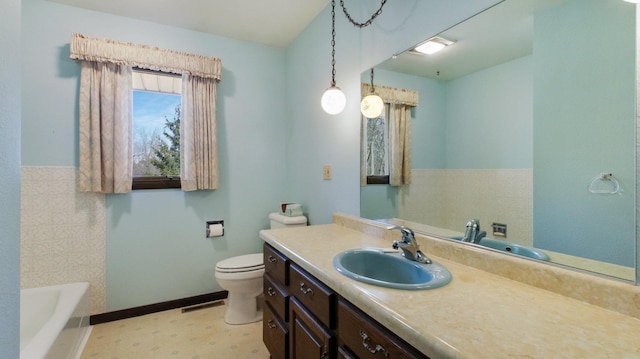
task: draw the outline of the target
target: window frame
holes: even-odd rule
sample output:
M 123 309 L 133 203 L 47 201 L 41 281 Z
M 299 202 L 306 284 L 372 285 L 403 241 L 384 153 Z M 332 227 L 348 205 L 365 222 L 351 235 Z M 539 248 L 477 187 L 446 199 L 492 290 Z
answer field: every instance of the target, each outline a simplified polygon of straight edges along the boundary
M 178 176 L 140 176 L 132 178 L 132 190 L 159 189 L 181 188 L 181 178 Z

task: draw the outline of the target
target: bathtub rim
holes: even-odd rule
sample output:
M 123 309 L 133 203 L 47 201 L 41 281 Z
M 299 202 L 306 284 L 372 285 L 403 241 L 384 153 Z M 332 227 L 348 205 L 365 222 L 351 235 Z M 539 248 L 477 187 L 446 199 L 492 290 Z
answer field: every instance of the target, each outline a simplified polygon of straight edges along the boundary
M 72 283 L 21 289 L 21 296 L 25 293 L 29 292 L 36 295 L 41 292 L 53 290 L 59 290 L 60 292 L 54 313 L 50 318 L 30 340 L 20 352 L 20 359 L 41 358 L 45 358 L 60 334 L 65 328 L 83 299 L 88 298 L 90 282 L 77 282 Z M 88 317 L 88 312 L 82 315 Z M 40 343 L 35 346 L 34 343 Z

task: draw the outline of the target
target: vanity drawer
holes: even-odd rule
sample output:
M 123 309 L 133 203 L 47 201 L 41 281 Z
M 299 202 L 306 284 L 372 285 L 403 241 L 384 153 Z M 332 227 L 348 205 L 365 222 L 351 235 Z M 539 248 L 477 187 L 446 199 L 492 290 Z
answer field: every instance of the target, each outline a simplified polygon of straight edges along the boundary
M 282 323 L 269 304 L 265 303 L 263 310 L 263 341 L 269 352 L 272 359 L 288 359 L 289 337 L 289 333 L 286 325 Z
M 311 275 L 293 263 L 290 268 L 291 285 L 290 286 L 290 295 L 295 297 L 325 325 L 329 328 L 335 328 L 335 314 L 335 310 L 336 294 L 329 288 L 320 282 Z
M 289 284 L 289 259 L 275 249 L 269 245 L 265 243 L 263 252 L 264 258 L 265 273 L 267 273 L 282 284 L 286 286 Z
M 288 292 L 277 283 L 269 274 L 265 274 L 264 277 L 264 286 L 263 286 L 265 302 L 269 304 L 278 316 L 288 323 Z
M 374 359 L 385 357 L 403 359 L 412 359 L 416 358 L 429 359 L 425 355 L 419 352 L 387 329 L 347 302 L 340 300 L 338 304 L 338 329 L 339 345 L 345 347 L 359 359 Z

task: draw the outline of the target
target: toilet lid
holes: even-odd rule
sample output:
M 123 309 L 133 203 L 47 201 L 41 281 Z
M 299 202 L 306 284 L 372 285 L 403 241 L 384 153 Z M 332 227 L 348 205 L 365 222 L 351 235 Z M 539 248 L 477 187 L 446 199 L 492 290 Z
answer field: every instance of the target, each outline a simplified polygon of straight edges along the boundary
M 216 266 L 216 270 L 227 272 L 234 272 L 258 270 L 264 268 L 263 259 L 263 253 L 257 253 L 255 254 L 251 254 L 238 256 L 226 259 L 218 262 Z

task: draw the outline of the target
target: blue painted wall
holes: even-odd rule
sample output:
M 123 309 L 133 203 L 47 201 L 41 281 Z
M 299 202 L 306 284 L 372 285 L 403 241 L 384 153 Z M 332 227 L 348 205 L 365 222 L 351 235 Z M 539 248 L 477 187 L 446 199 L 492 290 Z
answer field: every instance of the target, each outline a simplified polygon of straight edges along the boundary
M 446 168 L 459 169 L 488 169 L 531 168 L 533 164 L 533 76 L 530 56 L 525 56 L 446 83 Z
M 347 95 L 349 107 L 337 117 L 322 113 L 318 100 L 330 81 L 330 36 L 329 8 L 325 9 L 293 44 L 283 50 L 186 30 L 52 3 L 42 0 L 26 0 L 23 4 L 23 66 L 30 70 L 23 73 L 23 129 L 22 164 L 32 166 L 78 166 L 77 113 L 78 64 L 68 59 L 68 42 L 72 32 L 145 44 L 223 58 L 223 78 L 218 88 L 219 145 L 221 182 L 219 190 L 185 194 L 175 190 L 139 191 L 126 195 L 108 195 L 107 200 L 107 310 L 115 310 L 219 290 L 214 278 L 214 266 L 219 259 L 260 250 L 259 230 L 268 227 L 267 215 L 282 201 L 299 201 L 305 206 L 312 224 L 329 223 L 335 210 L 359 215 L 359 76 L 363 70 L 427 36 L 437 33 L 496 2 L 492 0 L 469 2 L 458 0 L 445 3 L 434 0 L 389 3 L 375 25 L 365 30 L 356 29 L 338 12 L 337 79 Z M 204 238 L 204 221 L 218 218 L 226 220 L 225 238 L 212 240 Z M 333 180 L 322 180 L 322 166 L 333 165 Z M 353 12 L 367 15 L 373 10 L 363 4 Z
M 20 258 L 20 124 L 21 109 L 20 104 L 21 90 L 20 72 L 21 64 L 20 52 L 21 12 L 19 0 L 3 1 L 0 16 L 0 92 L 0 168 L 2 172 L 0 179 L 0 256 L 0 319 L 0 351 L 2 357 L 11 358 L 19 358 L 19 324 Z
M 287 49 L 286 59 L 288 111 L 290 144 L 287 151 L 288 179 L 291 197 L 300 200 L 309 210 L 310 221 L 314 224 L 331 222 L 331 214 L 337 211 L 356 215 L 360 214 L 359 156 L 360 142 L 360 77 L 362 72 L 398 53 L 498 2 L 494 0 L 472 1 L 462 1 L 413 0 L 389 2 L 372 26 L 362 29 L 355 28 L 346 20 L 338 7 L 336 18 L 336 81 L 347 97 L 347 106 L 341 114 L 332 116 L 321 111 L 319 99 L 331 80 L 330 7 L 326 8 Z M 350 10 L 357 19 L 365 19 L 378 8 L 376 3 L 362 2 Z M 330 163 L 333 167 L 333 179 L 329 181 L 322 180 L 322 166 Z
M 222 81 L 218 86 L 218 143 L 220 166 L 220 185 L 218 190 L 184 193 L 179 190 L 159 190 L 135 191 L 129 195 L 107 195 L 107 310 L 114 310 L 179 298 L 220 290 L 214 278 L 215 263 L 223 258 L 262 250 L 257 232 L 268 227 L 268 213 L 276 211 L 281 201 L 297 199 L 286 196 L 286 111 L 284 50 L 146 22 L 81 9 L 38 0 L 24 2 L 23 64 L 30 70 L 24 72 L 23 165 L 38 166 L 78 166 L 77 128 L 78 124 L 77 103 L 79 64 L 69 59 L 69 39 L 73 32 L 218 57 L 222 58 L 223 68 Z M 205 220 L 225 219 L 225 236 L 217 239 L 205 239 Z
M 375 69 L 374 84 L 417 91 L 419 95 L 419 105 L 412 110 L 412 168 L 445 168 L 445 140 L 446 122 L 445 111 L 446 107 L 445 84 L 439 81 L 380 69 Z M 369 185 L 361 187 L 360 216 L 377 219 L 398 217 L 398 208 L 397 204 L 399 187 L 395 187 L 387 185 Z M 365 83 L 370 83 L 370 75 L 368 70 L 362 74 L 361 81 Z
M 533 159 L 533 90 L 531 56 L 526 56 L 450 81 L 441 81 L 382 70 L 376 70 L 375 82 L 379 84 L 418 91 L 420 104 L 412 111 L 412 169 L 448 168 L 453 169 L 478 169 L 531 168 Z M 397 217 L 397 198 L 398 188 L 385 185 L 370 185 L 361 188 L 361 216 L 368 218 L 384 218 Z M 362 75 L 362 81 L 369 82 L 368 72 Z
M 628 266 L 634 266 L 634 242 L 629 239 L 635 237 L 634 219 L 635 181 L 635 62 L 628 59 L 635 59 L 635 5 L 620 1 L 574 0 L 562 4 L 553 11 L 536 16 L 534 23 L 535 118 L 534 131 L 534 245 L 538 247 Z M 589 193 L 588 187 L 593 178 L 602 172 L 611 172 L 620 182 L 624 191 L 616 195 L 598 195 Z M 585 246 L 581 245 L 585 237 L 596 238 L 593 245 Z M 572 233 L 568 236 L 558 237 L 556 233 Z M 558 219 L 571 217 L 570 222 Z

